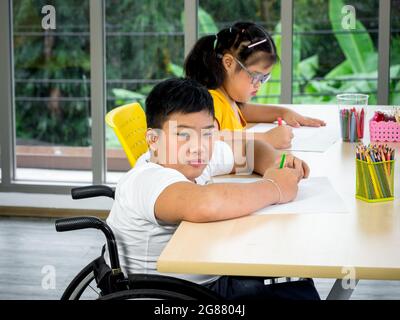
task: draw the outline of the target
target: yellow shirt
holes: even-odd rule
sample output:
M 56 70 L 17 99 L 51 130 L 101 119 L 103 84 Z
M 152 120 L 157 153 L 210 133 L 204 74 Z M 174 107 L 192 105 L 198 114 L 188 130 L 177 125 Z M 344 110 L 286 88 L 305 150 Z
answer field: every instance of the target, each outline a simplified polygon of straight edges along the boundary
M 246 127 L 247 123 L 244 117 L 239 108 L 236 109 L 240 118 L 240 122 L 237 117 L 228 100 L 221 92 L 214 90 L 209 90 L 209 92 L 213 98 L 214 106 L 215 117 L 219 125 L 219 130 L 242 130 Z

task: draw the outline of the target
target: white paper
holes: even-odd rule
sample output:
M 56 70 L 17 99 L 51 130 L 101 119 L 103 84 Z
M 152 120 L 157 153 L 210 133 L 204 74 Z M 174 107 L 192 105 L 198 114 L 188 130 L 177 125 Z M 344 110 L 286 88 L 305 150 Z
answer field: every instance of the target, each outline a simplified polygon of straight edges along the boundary
M 338 135 L 337 131 L 331 126 L 327 125 L 327 126 L 318 128 L 312 127 L 304 127 L 294 128 L 292 127 L 294 136 L 291 147 L 286 150 L 292 151 L 299 151 L 320 152 L 324 152 L 332 145 L 338 140 Z M 249 132 L 260 133 L 266 132 L 276 127 L 278 124 L 268 123 L 260 123 L 246 130 Z
M 312 213 L 316 214 L 337 213 L 348 213 L 348 211 L 343 200 L 335 190 L 327 177 L 314 177 L 302 180 L 299 184 L 299 189 L 296 199 L 292 202 L 284 204 L 269 206 L 254 213 L 255 215 L 272 214 L 303 214 Z M 250 178 L 240 177 L 213 177 L 213 183 L 248 183 L 260 180 L 262 178 L 248 177 Z

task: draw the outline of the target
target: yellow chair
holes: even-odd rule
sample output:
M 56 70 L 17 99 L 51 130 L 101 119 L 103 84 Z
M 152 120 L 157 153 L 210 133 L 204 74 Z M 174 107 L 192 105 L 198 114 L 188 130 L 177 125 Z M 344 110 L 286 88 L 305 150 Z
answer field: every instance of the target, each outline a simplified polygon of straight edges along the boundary
M 107 113 L 105 119 L 107 125 L 113 129 L 127 156 L 129 162 L 132 167 L 134 166 L 138 158 L 148 150 L 145 135 L 147 128 L 145 113 L 139 103 L 133 103 L 125 105 L 116 108 Z

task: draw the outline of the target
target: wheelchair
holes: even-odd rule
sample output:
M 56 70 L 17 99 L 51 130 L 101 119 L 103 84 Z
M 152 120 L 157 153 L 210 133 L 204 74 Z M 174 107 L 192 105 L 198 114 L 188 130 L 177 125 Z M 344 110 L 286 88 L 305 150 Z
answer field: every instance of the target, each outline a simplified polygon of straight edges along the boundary
M 67 287 L 60 300 L 73 300 L 88 299 L 111 300 L 142 299 L 189 300 L 203 300 L 214 301 L 222 299 L 217 294 L 205 287 L 189 281 L 169 276 L 149 274 L 133 274 L 125 275 L 122 271 L 120 266 L 116 239 L 110 227 L 103 221 L 96 217 L 73 217 L 58 219 L 55 222 L 55 227 L 57 232 L 62 232 L 85 229 L 97 229 L 103 232 L 106 239 L 106 245 L 103 246 L 100 256 L 91 262 L 77 274 Z M 73 199 L 80 199 L 104 196 L 114 199 L 115 192 L 112 188 L 102 185 L 89 186 L 74 188 L 70 191 Z M 108 252 L 110 264 L 109 266 L 105 260 L 104 255 L 106 248 Z

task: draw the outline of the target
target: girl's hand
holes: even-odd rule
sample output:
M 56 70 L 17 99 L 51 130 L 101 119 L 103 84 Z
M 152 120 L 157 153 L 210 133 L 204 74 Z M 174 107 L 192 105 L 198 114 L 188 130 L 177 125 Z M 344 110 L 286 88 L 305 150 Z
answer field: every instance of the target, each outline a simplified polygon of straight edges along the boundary
M 286 149 L 290 147 L 291 147 L 291 141 L 294 137 L 292 128 L 288 126 L 282 125 L 283 126 L 278 126 L 264 133 L 264 140 L 273 146 L 274 148 L 279 149 Z
M 326 123 L 322 120 L 317 119 L 303 116 L 291 110 L 287 110 L 283 112 L 282 119 L 289 125 L 296 128 L 303 126 L 315 127 L 326 126 Z

